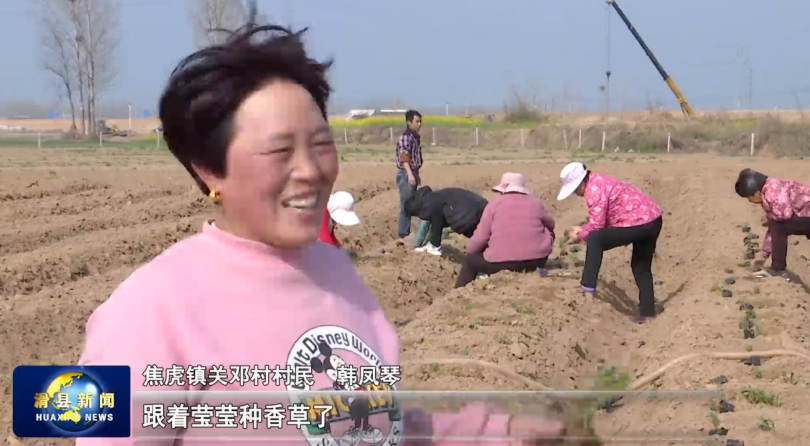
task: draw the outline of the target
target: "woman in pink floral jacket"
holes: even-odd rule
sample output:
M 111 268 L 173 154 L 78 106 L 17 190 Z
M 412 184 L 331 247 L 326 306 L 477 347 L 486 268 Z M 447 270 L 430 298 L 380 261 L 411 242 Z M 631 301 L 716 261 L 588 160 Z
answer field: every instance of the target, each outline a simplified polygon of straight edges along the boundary
M 786 270 L 787 242 L 788 235 L 803 235 L 810 239 L 810 187 L 796 181 L 771 178 L 761 173 L 748 169 L 744 169 L 740 173 L 734 189 L 738 195 L 748 199 L 751 203 L 760 205 L 764 211 L 768 227 L 761 251 L 756 255 L 755 264 L 762 265 L 768 257 L 771 257 L 771 266 L 769 272 L 773 275 L 780 275 Z
M 604 252 L 620 246 L 633 245 L 631 266 L 639 291 L 639 322 L 644 322 L 656 316 L 652 268 L 652 262 L 658 238 L 662 228 L 662 210 L 652 199 L 633 186 L 605 175 L 588 171 L 582 163 L 576 162 L 567 165 L 561 172 L 562 187 L 557 200 L 563 200 L 573 193 L 585 199 L 589 212 L 588 222 L 581 227 L 577 226 L 569 230 L 569 243 L 586 242 L 587 246 L 585 265 L 581 284 L 583 291 L 594 294 Z

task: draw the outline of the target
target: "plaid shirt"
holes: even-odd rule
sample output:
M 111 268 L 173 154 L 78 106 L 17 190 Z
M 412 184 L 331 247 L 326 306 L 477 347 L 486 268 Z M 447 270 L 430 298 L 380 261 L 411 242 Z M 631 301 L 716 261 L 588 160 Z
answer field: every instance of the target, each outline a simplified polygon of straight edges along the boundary
M 398 169 L 404 169 L 404 163 L 408 163 L 412 170 L 419 170 L 422 165 L 422 148 L 415 132 L 406 129 L 398 140 L 395 152 L 395 164 Z

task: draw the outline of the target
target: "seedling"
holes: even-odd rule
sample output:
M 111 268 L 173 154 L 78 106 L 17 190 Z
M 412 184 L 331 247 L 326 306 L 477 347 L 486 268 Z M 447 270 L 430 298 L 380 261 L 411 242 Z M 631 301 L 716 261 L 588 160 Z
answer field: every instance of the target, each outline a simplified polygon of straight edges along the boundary
M 462 349 L 461 354 L 464 356 L 469 356 L 469 349 L 465 347 L 466 348 Z
M 761 404 L 776 407 L 780 406 L 779 400 L 777 395 L 763 391 L 759 389 L 748 386 L 741 390 L 743 397 L 749 402 L 753 404 Z
M 535 315 L 536 313 L 535 309 L 532 306 L 523 304 L 518 302 L 511 302 L 511 305 L 513 309 L 517 312 L 521 314 L 531 315 Z
M 710 292 L 714 293 L 715 292 L 721 291 L 721 287 L 717 284 L 713 284 L 711 288 L 710 287 Z
M 495 335 L 495 340 L 497 343 L 506 345 L 510 344 L 508 337 L 503 334 L 499 333 Z
M 761 417 L 757 425 L 758 428 L 764 431 L 768 432 L 773 431 L 775 430 L 775 426 L 772 420 L 768 418 L 764 417 Z
M 763 375 L 763 374 L 762 370 L 758 367 L 754 367 L 752 370 L 752 376 L 756 379 L 762 379 Z
M 746 351 L 749 352 L 753 351 L 753 347 L 750 345 L 746 345 L 745 348 Z
M 465 306 L 466 310 L 468 310 L 472 309 L 473 305 L 470 303 L 469 303 Z
M 716 412 L 710 409 L 709 414 L 709 418 L 711 423 L 714 428 L 718 428 L 720 424 L 719 414 Z
M 438 373 L 439 371 L 439 364 L 437 363 L 433 363 L 431 367 L 431 368 L 434 373 Z
M 750 261 L 747 261 L 747 260 L 737 264 L 738 267 L 743 268 L 749 268 L 751 265 Z
M 753 290 L 753 294 L 757 295 L 761 293 L 760 287 L 758 286 L 754 286 Z

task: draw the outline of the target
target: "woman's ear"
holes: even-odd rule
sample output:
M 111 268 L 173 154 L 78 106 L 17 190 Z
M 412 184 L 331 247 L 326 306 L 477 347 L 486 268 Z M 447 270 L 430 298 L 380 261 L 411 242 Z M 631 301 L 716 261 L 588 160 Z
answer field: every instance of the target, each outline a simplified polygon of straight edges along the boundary
M 208 169 L 195 163 L 192 163 L 192 168 L 194 171 L 208 188 L 210 192 L 211 191 L 221 192 L 222 188 L 223 178 L 220 177 L 214 174 Z

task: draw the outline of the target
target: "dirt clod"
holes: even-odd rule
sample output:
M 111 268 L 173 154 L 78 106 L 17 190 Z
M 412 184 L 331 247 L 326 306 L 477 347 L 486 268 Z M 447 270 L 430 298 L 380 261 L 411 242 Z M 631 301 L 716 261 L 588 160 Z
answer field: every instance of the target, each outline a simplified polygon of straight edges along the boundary
M 719 385 L 725 384 L 728 382 L 728 378 L 727 377 L 723 375 L 719 375 L 711 380 L 712 383 Z
M 732 439 L 728 439 L 725 446 L 744 446 L 744 444 L 743 440 Z
M 721 428 L 714 428 L 709 430 L 708 435 L 711 436 L 726 436 L 728 432 L 728 429 L 720 427 Z
M 723 298 L 728 298 L 732 297 L 733 294 L 732 291 L 728 290 L 723 290 L 721 294 Z
M 744 339 L 754 339 L 756 335 L 755 331 L 752 329 L 743 329 Z
M 734 405 L 725 400 L 721 400 L 718 405 L 719 413 L 724 413 L 735 412 L 736 409 Z
M 742 227 L 742 232 L 743 232 L 747 233 L 751 231 L 751 230 L 750 226 L 746 225 L 745 225 L 743 226 Z
M 734 277 L 729 277 L 724 280 L 724 281 L 726 284 L 731 285 L 735 284 L 736 280 Z
M 654 283 L 654 285 L 659 286 L 664 284 L 665 283 L 661 280 L 655 280 Z

